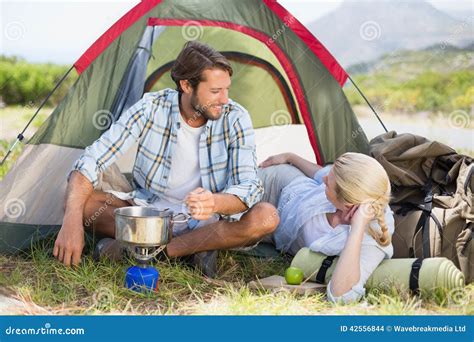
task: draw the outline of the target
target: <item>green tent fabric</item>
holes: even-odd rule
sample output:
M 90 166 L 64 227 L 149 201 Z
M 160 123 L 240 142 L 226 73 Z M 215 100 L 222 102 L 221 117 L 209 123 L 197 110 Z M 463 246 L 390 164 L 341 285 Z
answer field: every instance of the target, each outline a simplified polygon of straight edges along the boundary
M 421 268 L 419 272 L 419 290 L 432 291 L 436 289 L 451 289 L 464 287 L 465 281 L 463 273 L 455 266 L 453 262 L 446 258 L 428 258 L 423 260 Z M 386 259 L 382 261 L 369 278 L 366 284 L 366 288 L 395 285 L 402 288 L 408 289 L 411 269 L 413 263 L 416 259 L 407 258 L 403 259 Z M 310 277 L 310 281 L 315 281 L 317 273 L 323 261 L 327 256 L 323 254 L 314 252 L 307 248 L 302 248 L 295 256 L 290 265 L 302 269 L 306 277 Z M 337 259 L 336 257 L 326 273 L 325 282 L 327 284 L 331 278 L 336 266 Z
M 28 246 L 34 236 L 42 237 L 56 232 L 61 226 L 64 214 L 63 203 L 66 190 L 66 178 L 74 162 L 91 143 L 95 140 L 127 109 L 131 102 L 138 100 L 144 92 L 173 86 L 169 74 L 169 68 L 186 41 L 197 39 L 214 47 L 227 56 L 235 69 L 230 97 L 248 109 L 255 128 L 285 125 L 304 125 L 316 161 L 321 164 L 332 162 L 341 154 L 348 151 L 368 153 L 368 141 L 342 89 L 348 75 L 322 44 L 300 23 L 275 0 L 246 0 L 232 1 L 210 0 L 143 0 L 127 13 L 103 34 L 74 64 L 74 69 L 80 76 L 61 102 L 29 141 L 19 159 L 0 183 L 0 238 L 0 253 L 11 253 Z M 103 174 L 99 189 L 113 189 L 121 191 L 127 187 L 120 175 L 131 170 L 134 158 L 133 150 Z

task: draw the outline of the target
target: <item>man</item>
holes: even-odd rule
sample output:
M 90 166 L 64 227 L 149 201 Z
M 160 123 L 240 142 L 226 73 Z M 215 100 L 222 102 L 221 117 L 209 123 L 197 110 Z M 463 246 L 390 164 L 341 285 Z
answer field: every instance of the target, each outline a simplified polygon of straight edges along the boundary
M 259 202 L 264 191 L 256 172 L 256 157 L 253 130 L 248 112 L 241 106 L 228 98 L 228 93 L 231 83 L 232 69 L 225 57 L 209 46 L 195 41 L 186 43 L 170 72 L 178 91 L 168 89 L 154 93 L 148 93 L 137 103 L 125 112 L 101 137 L 85 150 L 84 154 L 77 160 L 69 176 L 63 224 L 56 240 L 53 255 L 66 265 L 78 265 L 84 245 L 84 228 L 109 237 L 115 237 L 114 209 L 121 207 L 135 205 L 151 206 L 160 209 L 170 208 L 177 212 L 187 209 L 193 220 L 189 224 L 173 228 L 175 236 L 167 246 L 166 253 L 170 258 L 194 254 L 198 260 L 204 260 L 204 265 L 200 265 L 206 275 L 213 276 L 215 269 L 216 250 L 240 247 L 254 243 L 267 234 L 272 233 L 278 224 L 278 213 L 271 204 Z M 126 193 L 97 191 L 98 176 L 137 141 L 139 145 L 133 171 L 134 192 Z M 97 251 L 101 254 L 120 245 L 111 238 L 99 241 Z M 243 213 L 238 221 L 219 220 L 239 213 Z

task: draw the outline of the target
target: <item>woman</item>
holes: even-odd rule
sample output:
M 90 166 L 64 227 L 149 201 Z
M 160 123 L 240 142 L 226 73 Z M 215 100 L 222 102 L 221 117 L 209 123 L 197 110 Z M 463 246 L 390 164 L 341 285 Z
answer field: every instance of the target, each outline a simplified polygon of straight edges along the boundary
M 364 285 L 374 270 L 384 258 L 390 258 L 393 253 L 391 238 L 394 228 L 393 214 L 388 205 L 390 197 L 390 182 L 385 170 L 375 159 L 360 153 L 345 153 L 336 160 L 334 164 L 323 167 L 319 166 L 291 153 L 285 153 L 270 157 L 260 165 L 259 176 L 264 183 L 265 193 L 263 200 L 276 205 L 280 218 L 280 223 L 272 236 L 265 238 L 276 245 L 277 249 L 294 255 L 301 247 L 308 247 L 312 250 L 326 254 L 340 256 L 330 282 L 327 287 L 328 299 L 334 302 L 348 302 L 360 299 L 365 293 Z

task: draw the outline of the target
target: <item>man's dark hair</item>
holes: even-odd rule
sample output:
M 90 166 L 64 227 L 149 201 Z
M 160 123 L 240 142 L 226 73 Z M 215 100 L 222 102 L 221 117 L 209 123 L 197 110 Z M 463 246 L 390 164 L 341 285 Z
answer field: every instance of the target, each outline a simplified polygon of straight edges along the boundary
M 182 93 L 183 91 L 180 85 L 180 80 L 188 80 L 194 90 L 196 89 L 199 83 L 204 80 L 202 76 L 203 71 L 209 69 L 218 68 L 228 72 L 231 77 L 233 73 L 233 70 L 228 60 L 220 53 L 208 45 L 197 41 L 188 41 L 185 45 L 175 61 L 171 70 L 171 77 L 176 84 L 178 93 Z

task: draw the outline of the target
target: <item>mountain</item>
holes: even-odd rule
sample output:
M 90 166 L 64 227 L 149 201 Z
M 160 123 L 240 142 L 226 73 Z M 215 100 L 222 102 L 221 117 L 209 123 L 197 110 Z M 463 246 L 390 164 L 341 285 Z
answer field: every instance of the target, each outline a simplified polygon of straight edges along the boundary
M 373 60 L 385 54 L 401 50 L 418 50 L 438 44 L 441 50 L 447 45 L 462 47 L 474 41 L 472 13 L 466 13 L 466 20 L 459 20 L 437 9 L 424 0 L 397 1 L 391 0 L 370 0 L 350 1 L 346 0 L 334 11 L 307 25 L 309 29 L 328 49 L 344 67 Z
M 390 75 L 390 78 L 397 79 L 400 81 L 405 81 L 411 79 L 424 72 L 429 71 L 442 74 L 465 70 L 474 70 L 474 43 L 462 48 L 450 45 L 445 45 L 443 49 L 440 49 L 439 44 L 433 45 L 417 51 L 401 50 L 385 54 L 375 60 L 351 65 L 345 70 L 352 76 L 363 74 L 379 74 Z
M 452 17 L 457 19 L 463 21 L 467 20 L 469 15 L 472 15 L 472 13 L 466 13 L 466 11 L 457 9 L 443 9 L 443 11 Z M 474 6 L 474 5 L 471 5 L 471 9 Z

